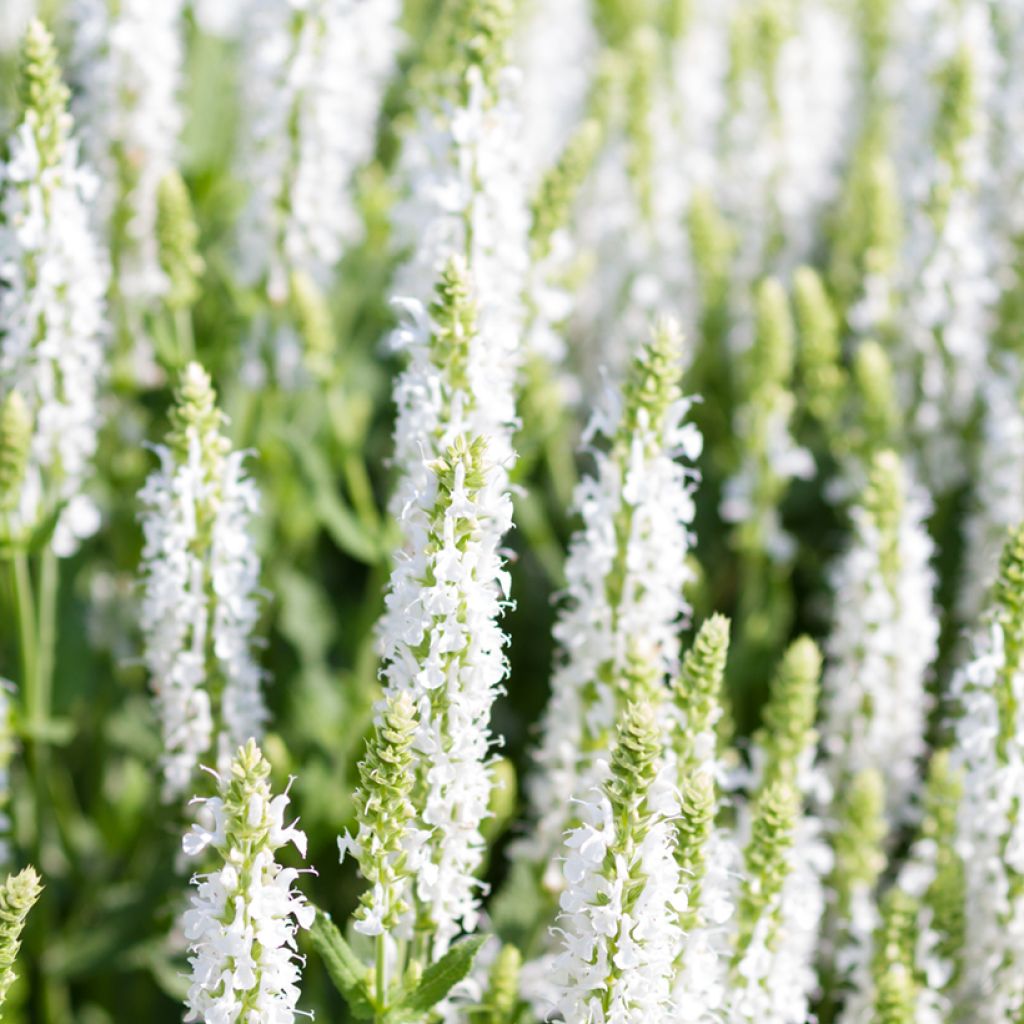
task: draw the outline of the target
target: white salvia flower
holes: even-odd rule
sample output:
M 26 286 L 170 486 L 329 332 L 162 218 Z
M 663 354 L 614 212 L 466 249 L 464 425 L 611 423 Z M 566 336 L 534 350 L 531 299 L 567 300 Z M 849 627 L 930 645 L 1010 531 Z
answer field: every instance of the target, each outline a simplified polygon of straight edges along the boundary
M 891 824 L 905 823 L 910 815 L 910 800 L 918 785 L 918 763 L 925 750 L 924 732 L 930 700 L 927 691 L 928 672 L 937 652 L 939 626 L 934 605 L 935 575 L 930 565 L 933 549 L 924 521 L 930 509 L 927 500 L 894 452 L 881 452 L 874 459 L 862 502 L 851 511 L 855 539 L 833 573 L 835 616 L 827 648 L 829 663 L 824 682 L 822 735 L 825 767 L 836 793 L 841 793 L 856 774 L 875 767 L 884 774 L 887 816 Z
M 231 39 L 237 36 L 245 22 L 245 18 L 249 5 L 249 0 L 192 0 L 191 7 L 197 24 L 202 31 L 212 36 Z
M 781 246 L 771 265 L 774 272 L 788 274 L 812 256 L 823 235 L 823 217 L 837 199 L 841 182 L 841 172 L 850 146 L 854 52 L 849 17 L 831 4 L 812 4 L 800 9 L 794 33 L 781 47 L 776 74 L 780 128 L 780 155 L 774 198 L 778 206 Z
M 261 736 L 267 714 L 261 691 L 262 672 L 254 656 L 254 632 L 260 613 L 258 598 L 260 563 L 251 538 L 251 520 L 260 499 L 254 483 L 244 474 L 244 452 L 233 452 L 221 431 L 223 422 L 208 375 L 195 363 L 186 369 L 167 445 L 155 448 L 161 464 L 151 475 L 139 495 L 144 541 L 141 570 L 144 588 L 139 619 L 145 639 L 145 662 L 151 677 L 164 745 L 162 760 L 165 798 L 170 799 L 187 791 L 202 755 L 209 751 L 216 733 L 219 763 L 248 738 Z
M 346 246 L 359 239 L 361 224 L 354 196 L 354 174 L 372 157 L 383 94 L 394 67 L 401 36 L 396 24 L 401 11 L 400 0 L 251 0 L 246 10 L 244 29 L 243 82 L 248 124 L 238 170 L 251 191 L 242 219 L 240 245 L 244 276 L 253 283 L 264 283 L 272 300 L 282 302 L 287 298 L 291 272 L 307 273 L 321 288 L 328 285 Z
M 1000 371 L 988 374 L 982 385 L 983 408 L 980 440 L 974 477 L 975 487 L 970 510 L 964 524 L 965 554 L 963 560 L 963 574 L 957 600 L 960 621 L 966 625 L 974 623 L 981 612 L 987 592 L 994 581 L 1007 531 L 1018 522 L 1024 509 L 1024 385 L 1020 368 L 1013 360 L 1001 361 Z
M 559 1008 L 566 1024 L 650 1022 L 654 1024 L 674 1020 L 671 987 L 674 962 L 683 938 L 678 922 L 679 872 L 673 854 L 671 818 L 677 808 L 670 787 L 666 787 L 661 760 L 661 733 L 652 705 L 643 703 L 628 707 L 602 785 L 589 793 L 578 809 L 582 823 L 566 837 L 565 882 L 559 921 L 563 950 L 554 966 L 561 993 Z
M 426 303 L 436 280 L 449 258 L 463 256 L 475 282 L 480 330 L 494 356 L 517 366 L 522 359 L 523 298 L 527 277 L 529 219 L 521 163 L 520 71 L 505 62 L 504 49 L 511 14 L 504 0 L 480 0 L 478 12 L 475 1 L 466 5 L 471 23 L 450 26 L 467 37 L 466 52 L 452 55 L 454 81 L 437 74 L 432 93 L 423 96 L 415 123 L 403 138 L 397 175 L 401 192 L 392 214 L 396 244 L 411 255 L 398 272 L 395 292 Z
M 627 696 L 621 687 L 635 657 L 656 668 L 657 679 L 664 681 L 679 667 L 679 632 L 691 613 L 683 591 L 694 575 L 687 559 L 691 547 L 696 471 L 676 459 L 681 455 L 690 462 L 700 455 L 701 439 L 695 425 L 684 422 L 691 403 L 680 392 L 682 344 L 677 327 L 667 322 L 656 329 L 651 340 L 641 347 L 621 396 L 610 393 L 590 424 L 589 437 L 602 440 L 594 447 L 595 471 L 578 485 L 574 503 L 584 523 L 571 542 L 566 566 L 567 598 L 553 631 L 561 653 L 552 680 L 552 695 L 542 723 L 542 737 L 528 791 L 537 824 L 521 845 L 521 854 L 538 866 L 549 892 L 562 887 L 557 874 L 561 837 L 577 813 L 566 801 L 566 793 L 589 793 L 600 781 L 605 762 L 594 759 L 606 751 Z
M 406 303 L 411 320 L 402 333 L 411 362 L 397 383 L 396 460 L 404 471 L 392 506 L 406 541 L 396 557 L 379 631 L 387 698 L 409 693 L 417 712 L 414 804 L 429 835 L 424 864 L 415 881 L 415 899 L 432 924 L 435 954 L 440 954 L 460 931 L 476 927 L 480 883 L 476 877 L 486 846 L 479 827 L 487 814 L 492 782 L 489 762 L 492 740 L 489 725 L 491 707 L 507 670 L 500 619 L 508 594 L 509 581 L 501 551 L 502 538 L 511 525 L 512 507 L 508 489 L 514 409 L 513 369 L 477 330 L 470 283 L 460 260 L 451 260 L 441 277 L 430 319 L 417 303 Z
M 22 92 L 26 105 L 23 119 L 9 143 L 8 161 L 0 166 L 0 381 L 0 398 L 17 389 L 25 403 L 32 423 L 32 444 L 15 520 L 29 530 L 51 511 L 64 506 L 52 544 L 59 555 L 72 554 L 79 539 L 98 528 L 97 513 L 82 492 L 95 451 L 98 422 L 97 391 L 103 375 L 106 333 L 104 298 L 107 286 L 107 266 L 88 223 L 88 205 L 95 192 L 95 179 L 79 166 L 67 101 L 52 40 L 40 22 L 34 21 L 27 32 L 23 56 Z
M 305 857 L 306 837 L 294 824 L 286 825 L 284 819 L 288 795 L 272 796 L 268 780 L 270 767 L 253 739 L 236 752 L 229 768 L 218 776 L 219 796 L 200 801 L 200 822 L 183 838 L 183 850 L 192 857 L 211 847 L 223 863 L 214 871 L 196 875 L 190 909 L 183 914 L 183 932 L 189 943 L 191 973 L 184 1020 L 218 1024 L 265 1022 L 269 1024 L 292 1024 L 297 1013 L 301 958 L 297 952 L 297 930 L 311 927 L 315 911 L 294 887 L 299 871 L 277 865 L 274 853 L 289 842 Z
M 36 0 L 8 0 L 0 11 L 0 54 L 14 52 L 18 46 L 25 30 L 36 11 Z
M 165 294 L 169 285 L 159 259 L 156 231 L 158 185 L 176 167 L 183 116 L 179 96 L 182 82 L 183 46 L 183 0 L 73 0 L 69 9 L 74 35 L 73 63 L 77 88 L 74 110 L 81 127 L 84 151 L 102 181 L 95 210 L 100 222 L 112 235 L 116 291 L 134 315 L 125 329 L 138 330 L 140 321 L 135 320 L 152 302 Z
M 514 62 L 522 71 L 521 105 L 522 109 L 522 161 L 524 180 L 534 189 L 541 177 L 558 158 L 562 147 L 584 115 L 598 46 L 590 5 L 586 0 L 565 0 L 553 6 L 538 0 L 530 0 L 519 22 L 512 44 Z
M 961 772 L 963 789 L 957 825 L 957 852 L 963 858 L 966 904 L 971 910 L 966 914 L 960 999 L 971 1020 L 983 1024 L 1012 1020 L 1024 1010 L 1024 977 L 1020 952 L 1024 947 L 1024 818 L 1024 674 L 1021 663 L 1024 626 L 1020 600 L 1021 581 L 1024 570 L 1024 534 L 1018 526 L 1008 539 L 993 595 L 992 607 L 974 641 L 970 660 L 954 677 L 953 692 L 959 706 L 952 756 L 954 768 Z
M 897 154 L 909 217 L 903 266 L 907 276 L 898 336 L 905 341 L 894 352 L 905 407 L 913 410 L 910 426 L 921 447 L 927 478 L 935 490 L 947 490 L 962 478 L 965 461 L 960 436 L 977 409 L 979 384 L 985 379 L 987 346 L 998 289 L 993 279 L 985 191 L 991 179 L 991 128 L 988 110 L 998 64 L 988 2 L 978 0 L 955 6 L 931 0 L 910 5 L 903 13 L 905 44 L 894 53 L 905 61 L 913 48 L 911 71 L 921 79 L 898 98 L 907 104 L 900 119 L 902 148 Z

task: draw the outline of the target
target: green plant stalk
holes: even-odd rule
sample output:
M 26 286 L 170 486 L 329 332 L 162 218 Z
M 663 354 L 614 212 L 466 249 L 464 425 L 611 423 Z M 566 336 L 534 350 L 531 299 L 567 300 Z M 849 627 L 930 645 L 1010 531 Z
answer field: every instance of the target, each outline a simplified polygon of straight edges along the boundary
M 48 722 L 52 715 L 52 700 L 57 628 L 57 607 L 59 592 L 59 562 L 51 547 L 47 545 L 42 552 L 39 571 L 38 620 L 38 717 L 37 726 Z

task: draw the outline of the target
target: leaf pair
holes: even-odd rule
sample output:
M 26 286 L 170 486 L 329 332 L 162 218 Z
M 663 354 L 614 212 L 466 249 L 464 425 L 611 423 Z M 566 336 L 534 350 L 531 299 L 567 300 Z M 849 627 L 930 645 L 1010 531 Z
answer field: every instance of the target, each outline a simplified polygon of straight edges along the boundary
M 331 980 L 345 999 L 355 1019 L 385 1021 L 389 1024 L 406 1024 L 423 1020 L 431 1010 L 447 996 L 451 989 L 469 973 L 476 955 L 484 941 L 484 936 L 472 936 L 456 944 L 443 956 L 425 970 L 415 987 L 401 994 L 394 1004 L 386 1007 L 375 1006 L 367 981 L 367 968 L 357 956 L 328 915 L 318 910 L 310 933 L 313 946 L 323 960 Z

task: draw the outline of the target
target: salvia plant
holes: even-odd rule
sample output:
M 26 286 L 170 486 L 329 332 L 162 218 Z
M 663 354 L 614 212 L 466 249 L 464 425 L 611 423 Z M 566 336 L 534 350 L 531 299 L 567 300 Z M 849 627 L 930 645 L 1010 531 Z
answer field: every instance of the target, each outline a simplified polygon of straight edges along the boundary
M 0 1017 L 16 1023 L 292 1024 L 301 1017 L 380 1024 L 1010 1024 L 1024 1019 L 1024 7 L 984 0 L 89 0 L 0 0 Z

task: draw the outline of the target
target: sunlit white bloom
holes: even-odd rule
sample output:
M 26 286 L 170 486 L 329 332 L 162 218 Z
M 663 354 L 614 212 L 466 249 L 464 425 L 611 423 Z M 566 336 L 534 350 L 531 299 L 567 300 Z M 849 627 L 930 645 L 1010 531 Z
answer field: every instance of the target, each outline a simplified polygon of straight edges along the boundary
M 963 859 L 966 887 L 965 935 L 960 1000 L 978 1024 L 995 1024 L 1018 1016 L 1024 1008 L 1024 980 L 1020 952 L 1024 945 L 1024 901 L 1020 881 L 1024 871 L 1024 741 L 1024 679 L 1019 654 L 1023 633 L 1016 587 L 1020 576 L 1021 540 L 1019 530 L 1008 542 L 991 613 L 975 638 L 970 659 L 954 678 L 953 692 L 959 707 L 952 756 L 954 766 L 962 772 L 963 791 L 957 826 L 957 851 Z
M 584 0 L 565 0 L 553 6 L 538 0 L 530 0 L 512 43 L 513 59 L 522 72 L 521 102 L 523 115 L 522 134 L 522 160 L 524 180 L 532 187 L 558 158 L 565 142 L 583 116 L 591 81 L 598 42 L 592 19 L 591 5 Z
M 294 887 L 299 871 L 277 865 L 274 854 L 289 842 L 305 857 L 306 836 L 293 825 L 284 824 L 288 795 L 272 797 L 267 780 L 270 768 L 253 741 L 238 752 L 228 772 L 218 778 L 220 796 L 201 801 L 200 820 L 183 839 L 184 852 L 193 858 L 210 847 L 222 862 L 216 870 L 194 876 L 191 905 L 182 918 L 183 932 L 189 944 L 190 975 L 185 1020 L 224 1024 L 264 1021 L 268 1024 L 291 1024 L 297 1014 L 301 958 L 297 951 L 297 930 L 312 926 L 314 910 Z
M 361 223 L 355 197 L 354 175 L 373 155 L 382 96 L 394 67 L 401 37 L 396 24 L 402 7 L 398 0 L 253 0 L 246 10 L 244 26 L 243 82 L 247 124 L 238 171 L 251 190 L 241 225 L 240 253 L 246 278 L 265 283 L 271 298 L 279 303 L 287 297 L 290 272 L 305 272 L 322 286 L 328 285 L 346 246 L 359 239 Z
M 523 298 L 527 274 L 529 221 L 520 155 L 522 125 L 519 102 L 520 70 L 507 65 L 488 82 L 479 66 L 471 65 L 457 85 L 457 97 L 426 103 L 417 113 L 417 120 L 403 140 L 398 172 L 401 193 L 392 213 L 396 244 L 410 256 L 398 270 L 395 293 L 425 302 L 441 269 L 452 256 L 464 257 L 475 282 L 481 335 L 488 339 L 487 348 L 515 367 L 522 359 Z
M 0 11 L 0 53 L 6 53 L 13 52 L 17 47 L 28 24 L 36 9 L 36 0 L 8 0 Z
M 560 840 L 576 813 L 565 794 L 589 792 L 600 780 L 602 762 L 593 755 L 606 747 L 624 704 L 624 682 L 636 657 L 643 660 L 661 683 L 677 668 L 680 654 L 679 631 L 691 613 L 683 591 L 694 575 L 687 558 L 691 548 L 696 474 L 691 465 L 701 452 L 701 434 L 686 419 L 691 402 L 680 394 L 681 340 L 668 325 L 640 350 L 624 392 L 609 391 L 591 421 L 587 439 L 593 441 L 594 472 L 579 483 L 573 502 L 583 524 L 571 541 L 565 568 L 568 593 L 553 631 L 560 653 L 552 679 L 552 695 L 542 721 L 542 736 L 528 790 L 537 823 L 521 844 L 522 854 L 542 868 L 548 889 L 558 891 Z
M 0 166 L 0 372 L 0 391 L 17 390 L 25 401 L 33 423 L 30 457 L 15 517 L 28 530 L 54 510 L 63 506 L 55 549 L 62 555 L 73 553 L 79 539 L 99 524 L 81 490 L 90 476 L 99 423 L 97 395 L 103 377 L 107 328 L 104 305 L 108 274 L 105 257 L 89 225 L 88 208 L 95 195 L 96 180 L 79 165 L 77 144 L 71 137 L 73 123 L 65 110 L 52 41 L 37 21 L 29 31 L 26 46 L 35 74 L 52 79 L 41 88 L 53 89 L 61 102 L 46 110 L 28 109 L 8 145 L 8 161 Z
M 81 127 L 84 152 L 101 179 L 95 212 L 105 231 L 110 231 L 118 295 L 127 303 L 146 304 L 164 294 L 169 284 L 160 264 L 156 237 L 157 191 L 160 181 L 177 166 L 180 135 L 184 120 L 179 97 L 182 79 L 184 18 L 183 0 L 73 0 L 69 10 L 74 32 L 73 64 L 77 88 L 74 110 Z
M 854 534 L 852 544 L 833 572 L 832 582 L 835 604 L 833 627 L 826 648 L 829 662 L 824 679 L 822 741 L 827 772 L 837 793 L 863 770 L 878 768 L 884 775 L 888 821 L 895 824 L 908 821 L 911 797 L 918 785 L 919 761 L 925 750 L 924 733 L 929 706 L 928 675 L 937 651 L 939 627 L 934 604 L 935 575 L 930 563 L 934 549 L 924 523 L 931 506 L 896 455 L 885 452 L 876 459 L 864 498 L 851 512 Z
M 671 985 L 675 960 L 683 939 L 677 918 L 686 901 L 679 896 L 679 871 L 675 861 L 671 820 L 678 807 L 665 780 L 660 755 L 659 726 L 650 707 L 632 705 L 624 718 L 610 765 L 603 767 L 604 786 L 591 790 L 577 810 L 579 825 L 565 837 L 564 890 L 560 899 L 559 931 L 563 950 L 553 967 L 562 992 L 559 1007 L 566 1024 L 660 1022 L 672 1020 Z
M 991 179 L 991 120 L 989 112 L 998 60 L 989 4 L 976 0 L 958 7 L 931 2 L 907 5 L 896 21 L 900 43 L 893 59 L 907 65 L 892 74 L 906 76 L 907 87 L 894 94 L 901 105 L 898 158 L 908 224 L 903 261 L 906 296 L 898 334 L 906 342 L 894 351 L 903 401 L 913 411 L 911 429 L 921 445 L 925 472 L 931 487 L 946 491 L 962 479 L 965 460 L 960 436 L 977 409 L 992 324 L 992 308 L 999 294 L 994 282 L 985 193 Z
M 1024 396 L 1019 369 L 1011 360 L 1005 360 L 997 372 L 989 374 L 982 387 L 983 403 L 982 433 L 977 455 L 974 494 L 964 528 L 966 551 L 963 560 L 963 573 L 957 600 L 961 623 L 975 623 L 989 588 L 994 581 L 1007 531 L 1019 521 L 1024 510 Z
M 220 761 L 245 740 L 261 735 L 267 714 L 262 695 L 262 672 L 254 655 L 254 634 L 261 610 L 258 598 L 260 564 L 251 535 L 251 520 L 259 505 L 258 490 L 244 472 L 244 452 L 233 452 L 220 432 L 221 418 L 216 411 L 208 377 L 195 363 L 186 372 L 176 428 L 167 445 L 155 447 L 160 463 L 139 494 L 144 541 L 142 557 L 143 592 L 139 615 L 145 642 L 144 658 L 151 680 L 163 738 L 164 796 L 168 799 L 186 792 L 201 758 L 217 739 L 217 755 Z
M 386 696 L 409 693 L 417 709 L 416 752 L 422 785 L 413 795 L 424 828 L 430 833 L 424 864 L 415 880 L 415 898 L 432 923 L 435 953 L 442 952 L 460 930 L 475 928 L 481 884 L 476 875 L 486 847 L 480 828 L 486 816 L 492 784 L 489 762 L 493 740 L 489 727 L 491 708 L 507 671 L 500 619 L 508 598 L 509 579 L 500 545 L 513 517 L 507 477 L 513 461 L 511 439 L 514 420 L 514 367 L 503 359 L 503 350 L 476 325 L 475 284 L 458 259 L 450 261 L 441 277 L 430 317 L 417 302 L 404 303 L 407 319 L 399 334 L 410 361 L 397 383 L 396 460 L 403 472 L 391 506 L 403 532 L 403 547 L 397 552 L 379 630 Z

